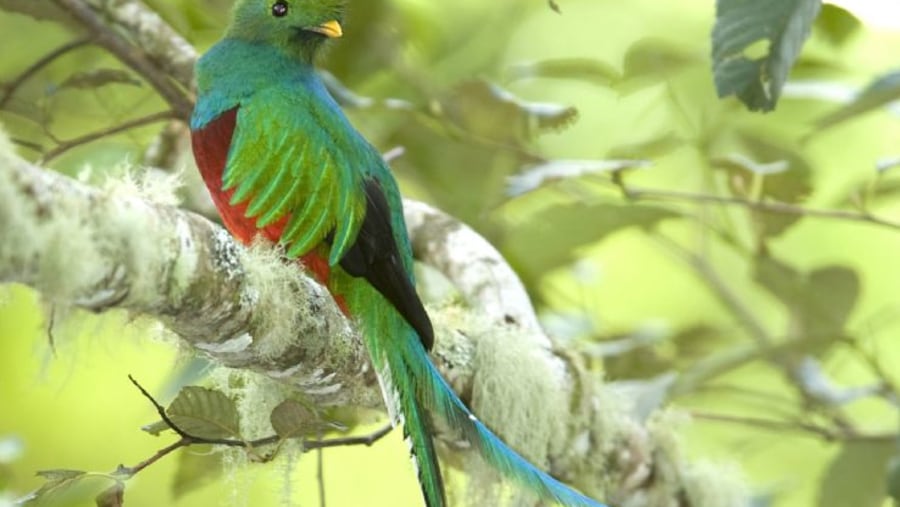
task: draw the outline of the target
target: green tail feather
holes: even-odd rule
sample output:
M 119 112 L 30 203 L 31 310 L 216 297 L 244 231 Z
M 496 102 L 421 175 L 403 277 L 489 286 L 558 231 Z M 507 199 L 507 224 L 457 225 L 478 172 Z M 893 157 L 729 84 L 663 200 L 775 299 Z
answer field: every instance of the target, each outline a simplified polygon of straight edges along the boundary
M 439 417 L 471 443 L 484 459 L 503 476 L 531 491 L 541 498 L 568 507 L 605 507 L 604 505 L 577 492 L 540 470 L 512 450 L 472 414 L 441 376 L 430 360 L 416 333 L 382 296 L 364 280 L 350 277 L 342 272 L 342 291 L 352 315 L 356 317 L 362 328 L 363 337 L 379 376 L 387 403 L 395 421 L 402 421 L 405 433 L 418 466 L 419 480 L 428 507 L 445 507 L 446 501 L 439 465 L 431 437 L 427 416 Z
M 409 444 L 411 454 L 417 469 L 419 483 L 423 493 L 427 507 L 444 507 L 446 503 L 446 497 L 438 460 L 436 452 L 429 428 L 426 414 L 415 397 L 415 389 L 401 389 L 393 394 L 398 401 L 402 415 L 397 414 L 403 425 L 404 436 Z M 413 379 L 405 378 L 401 381 L 398 377 L 405 377 L 411 372 L 402 357 L 397 357 L 387 360 L 394 384 L 410 385 Z M 387 385 L 383 387 L 390 389 Z

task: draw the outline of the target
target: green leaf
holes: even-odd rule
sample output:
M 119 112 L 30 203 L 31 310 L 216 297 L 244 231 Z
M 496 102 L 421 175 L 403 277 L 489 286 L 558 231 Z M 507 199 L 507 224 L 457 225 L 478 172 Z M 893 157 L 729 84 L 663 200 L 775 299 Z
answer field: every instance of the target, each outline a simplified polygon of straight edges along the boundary
M 817 126 L 822 130 L 851 119 L 894 101 L 900 99 L 900 70 L 896 70 L 877 78 L 862 91 L 854 100 L 835 111 L 823 117 L 817 121 Z
M 77 23 L 69 13 L 62 9 L 52 2 L 35 2 L 32 0 L 0 0 L 0 9 L 27 15 L 39 21 L 46 20 L 62 23 L 69 27 L 76 27 Z
M 293 438 L 314 432 L 317 425 L 317 417 L 311 410 L 296 400 L 289 399 L 282 402 L 274 408 L 270 415 L 270 422 L 277 435 L 283 439 Z
M 90 473 L 78 470 L 56 469 L 36 472 L 38 476 L 44 478 L 47 482 L 28 496 L 25 505 L 36 506 L 82 505 L 89 501 L 96 501 L 98 495 L 110 488 L 110 484 L 118 484 L 119 480 L 115 477 L 106 474 Z
M 663 134 L 640 141 L 616 146 L 609 151 L 608 156 L 615 159 L 650 159 L 660 157 L 686 144 L 686 139 L 672 131 L 668 131 Z
M 324 421 L 308 407 L 299 401 L 291 399 L 287 399 L 274 408 L 270 416 L 270 422 L 277 435 L 283 439 L 294 438 L 315 434 L 321 431 L 334 430 L 346 430 L 345 426 L 332 422 Z
M 185 432 L 195 437 L 209 439 L 240 438 L 239 417 L 235 403 L 224 394 L 217 390 L 195 386 L 187 386 L 182 389 L 166 410 L 167 414 L 172 420 L 175 425 Z
M 728 174 L 728 182 L 734 195 L 750 199 L 764 199 L 793 204 L 801 204 L 812 191 L 812 169 L 804 156 L 793 147 L 778 140 L 769 139 L 754 132 L 739 132 L 739 138 L 744 154 L 712 157 L 711 162 L 715 168 L 725 170 Z M 764 239 L 778 236 L 802 219 L 802 215 L 795 215 L 752 212 L 755 223 L 759 226 L 758 234 Z M 764 176 L 758 194 L 752 193 L 756 178 Z
M 770 111 L 774 109 L 791 68 L 799 54 L 803 44 L 820 9 L 820 0 L 716 0 L 716 20 L 712 37 L 714 78 L 719 98 L 735 95 L 752 111 Z M 762 51 L 761 55 L 753 54 Z
M 172 482 L 171 491 L 173 499 L 177 499 L 192 491 L 204 485 L 212 482 L 222 475 L 224 468 L 222 453 L 214 451 L 211 445 L 198 445 L 183 448 L 179 451 L 175 474 Z
M 789 167 L 789 162 L 785 160 L 776 160 L 769 162 L 759 162 L 739 153 L 732 153 L 717 159 L 713 160 L 713 164 L 720 167 L 733 167 L 743 169 L 751 173 L 759 175 L 766 175 L 784 173 Z
M 633 86 L 637 83 L 642 84 L 656 84 L 661 80 L 683 70 L 692 64 L 702 62 L 700 56 L 689 50 L 682 48 L 673 42 L 656 38 L 644 38 L 632 44 L 628 49 L 624 57 L 622 82 L 628 91 L 642 86 Z
M 756 257 L 754 276 L 755 280 L 775 297 L 782 302 L 791 315 L 788 334 L 795 338 L 809 338 L 809 348 L 804 352 L 818 354 L 823 350 L 823 342 L 834 343 L 836 339 L 844 336 L 848 319 L 857 302 L 860 291 L 860 282 L 857 273 L 848 267 L 835 265 L 821 267 L 808 273 L 803 273 L 777 259 L 766 256 Z
M 540 211 L 540 219 L 518 219 L 508 225 L 503 251 L 525 278 L 536 280 L 552 269 L 569 263 L 578 255 L 577 248 L 602 240 L 613 233 L 630 227 L 652 228 L 664 219 L 678 217 L 677 213 L 661 207 L 641 204 L 622 205 L 607 203 L 596 203 L 573 202 L 552 206 Z
M 520 174 L 508 177 L 507 195 L 514 197 L 534 190 L 550 182 L 580 177 L 593 174 L 608 173 L 634 168 L 647 167 L 651 162 L 644 160 L 551 160 L 532 167 Z
M 824 4 L 820 13 L 816 20 L 814 28 L 816 32 L 821 34 L 826 41 L 835 46 L 843 45 L 851 36 L 862 28 L 862 23 L 851 13 L 843 8 L 833 4 Z
M 881 507 L 886 496 L 885 473 L 890 459 L 895 451 L 894 446 L 879 442 L 846 442 L 841 451 L 831 463 L 825 473 L 819 490 L 818 505 L 822 507 Z
M 550 103 L 541 103 L 524 101 L 498 85 L 480 79 L 461 82 L 438 105 L 434 112 L 448 120 L 455 126 L 479 138 L 500 142 L 521 144 L 532 139 L 538 134 L 548 131 L 559 130 L 571 124 L 577 118 L 577 110 L 573 107 Z
M 148 424 L 141 427 L 141 430 L 155 436 L 158 436 L 164 432 L 173 429 L 164 421 L 160 420 L 153 423 Z
M 588 82 L 601 86 L 608 86 L 620 80 L 622 75 L 613 67 L 602 61 L 584 58 L 559 58 L 533 62 L 524 62 L 512 65 L 506 71 L 508 79 L 512 81 L 537 78 L 571 79 Z

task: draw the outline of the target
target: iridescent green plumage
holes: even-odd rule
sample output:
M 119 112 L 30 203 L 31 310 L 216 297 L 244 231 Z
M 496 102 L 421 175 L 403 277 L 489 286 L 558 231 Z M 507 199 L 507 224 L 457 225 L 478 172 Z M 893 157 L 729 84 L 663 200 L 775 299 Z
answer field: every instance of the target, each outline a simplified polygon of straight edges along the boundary
M 431 324 L 414 288 L 412 254 L 403 218 L 401 199 L 395 181 L 378 153 L 350 124 L 311 67 L 317 50 L 327 37 L 339 35 L 342 2 L 335 0 L 239 0 L 235 9 L 235 20 L 225 37 L 200 59 L 197 69 L 199 94 L 191 125 L 195 158 L 226 225 L 244 243 L 259 234 L 284 246 L 288 258 L 301 256 L 359 326 L 394 420 L 402 423 L 419 467 L 419 479 L 427 506 L 442 507 L 447 503 L 431 434 L 430 418 L 440 418 L 472 444 L 500 473 L 533 490 L 539 496 L 569 506 L 601 507 L 598 503 L 581 495 L 543 473 L 507 447 L 468 411 L 430 362 L 426 349 L 433 340 Z

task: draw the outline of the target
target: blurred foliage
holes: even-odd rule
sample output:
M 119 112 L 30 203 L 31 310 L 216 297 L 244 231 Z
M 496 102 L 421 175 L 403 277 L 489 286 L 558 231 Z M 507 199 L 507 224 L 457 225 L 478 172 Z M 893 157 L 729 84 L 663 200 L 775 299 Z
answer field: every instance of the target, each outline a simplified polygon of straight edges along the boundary
M 756 504 L 780 507 L 814 505 L 885 506 L 898 495 L 898 421 L 900 354 L 900 268 L 900 195 L 897 55 L 900 33 L 862 23 L 845 9 L 811 0 L 684 2 L 565 0 L 558 15 L 541 1 L 439 3 L 420 0 L 353 1 L 344 37 L 322 61 L 346 92 L 343 101 L 353 122 L 383 151 L 402 145 L 406 153 L 392 164 L 405 191 L 467 221 L 498 246 L 523 277 L 548 327 L 564 346 L 586 355 L 611 383 L 630 387 L 645 411 L 665 403 L 695 416 L 686 433 L 694 455 L 739 461 L 756 491 Z M 111 470 L 116 460 L 137 461 L 153 453 L 156 442 L 133 430 L 154 416 L 125 380 L 123 370 L 164 384 L 172 353 L 155 350 L 150 362 L 139 345 L 118 344 L 99 361 L 68 347 L 55 359 L 35 357 L 31 343 L 44 343 L 35 296 L 17 289 L 0 304 L 0 399 L 6 402 L 0 422 L 0 449 L 9 441 L 25 442 L 12 459 L 0 452 L 0 500 L 41 486 L 33 471 L 64 466 Z M 21 145 L 21 153 L 37 161 L 65 142 L 167 109 L 152 88 L 98 47 L 80 43 L 27 76 L 12 92 L 9 85 L 43 57 L 82 35 L 54 21 L 0 12 L 0 39 L 21 42 L 0 61 L 0 122 Z M 398 437 L 391 448 L 326 451 L 326 490 L 333 505 L 394 505 L 419 499 Z M 80 145 L 50 161 L 51 168 L 74 174 L 93 168 L 95 178 L 125 158 L 138 161 L 162 125 L 150 124 Z M 226 22 L 229 0 L 152 0 L 149 4 L 201 51 L 214 42 Z M 185 496 L 182 505 L 207 504 L 229 497 L 273 502 L 275 475 L 251 488 L 252 478 L 217 493 L 214 486 Z M 162 464 L 125 492 L 130 505 L 157 505 L 175 481 L 176 464 Z M 303 460 L 295 498 L 316 502 L 314 460 Z M 749 112 L 740 99 L 754 109 L 775 110 L 765 115 Z M 885 3 L 884 20 L 900 16 Z M 350 473 L 357 490 L 344 492 Z

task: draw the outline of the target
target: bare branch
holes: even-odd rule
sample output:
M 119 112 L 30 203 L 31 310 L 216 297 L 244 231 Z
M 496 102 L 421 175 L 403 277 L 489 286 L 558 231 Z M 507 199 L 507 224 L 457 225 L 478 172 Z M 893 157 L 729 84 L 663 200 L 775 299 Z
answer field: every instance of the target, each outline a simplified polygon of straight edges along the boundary
M 171 80 L 169 75 L 140 48 L 131 43 L 105 24 L 97 10 L 85 0 L 54 0 L 59 6 L 68 12 L 87 29 L 97 43 L 107 49 L 127 65 L 146 79 L 171 106 L 178 117 L 184 120 L 190 117 L 193 102 L 187 97 L 186 93 Z
M 673 191 L 621 186 L 626 197 L 635 200 L 661 200 L 706 203 L 745 207 L 752 210 L 775 214 L 801 216 L 867 223 L 895 230 L 900 230 L 900 222 L 888 220 L 868 213 L 848 210 L 811 208 L 782 202 L 749 200 L 744 198 L 721 196 L 691 192 Z
M 704 412 L 695 410 L 691 412 L 692 417 L 705 420 L 745 425 L 761 429 L 779 432 L 792 431 L 811 434 L 827 441 L 859 441 L 882 442 L 886 445 L 896 441 L 900 435 L 893 433 L 863 433 L 847 428 L 835 428 L 799 420 L 785 421 L 770 419 Z
M 40 163 L 47 163 L 72 149 L 101 139 L 116 134 L 144 126 L 168 120 L 175 118 L 175 113 L 171 111 L 164 111 L 156 113 L 130 120 L 114 126 L 85 134 L 71 140 L 63 141 L 57 146 L 43 155 Z
M 52 51 L 32 64 L 24 71 L 17 76 L 13 81 L 8 84 L 4 85 L 5 91 L 0 101 L 0 109 L 4 108 L 12 97 L 22 84 L 42 69 L 60 57 L 74 50 L 89 44 L 91 40 L 87 38 L 81 38 L 67 43 Z

